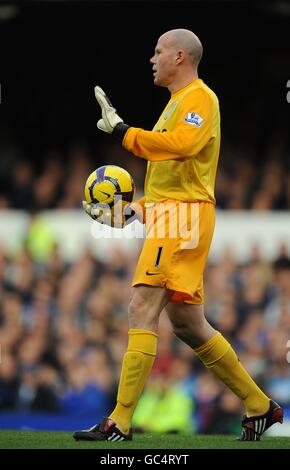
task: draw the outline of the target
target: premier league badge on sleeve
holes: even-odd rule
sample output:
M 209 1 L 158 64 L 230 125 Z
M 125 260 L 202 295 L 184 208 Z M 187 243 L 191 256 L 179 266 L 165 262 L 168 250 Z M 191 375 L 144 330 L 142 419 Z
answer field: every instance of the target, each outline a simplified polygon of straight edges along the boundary
M 201 124 L 204 119 L 201 116 L 194 112 L 188 112 L 186 118 L 185 116 L 184 121 L 191 125 L 193 125 L 197 127 L 201 127 Z

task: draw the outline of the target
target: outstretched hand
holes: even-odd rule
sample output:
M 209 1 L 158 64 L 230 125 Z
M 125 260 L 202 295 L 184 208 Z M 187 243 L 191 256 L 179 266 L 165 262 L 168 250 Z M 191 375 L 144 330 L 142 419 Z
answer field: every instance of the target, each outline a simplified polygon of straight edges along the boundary
M 123 119 L 119 117 L 115 109 L 103 90 L 97 85 L 94 90 L 95 92 L 95 96 L 101 108 L 102 112 L 102 118 L 97 123 L 97 127 L 101 130 L 107 133 L 111 134 L 116 126 L 121 123 L 123 123 Z

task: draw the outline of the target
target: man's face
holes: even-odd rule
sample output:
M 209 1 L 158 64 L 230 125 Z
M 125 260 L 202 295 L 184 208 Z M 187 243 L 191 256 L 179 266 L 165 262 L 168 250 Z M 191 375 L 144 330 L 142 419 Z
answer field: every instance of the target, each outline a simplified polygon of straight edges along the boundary
M 160 86 L 166 87 L 171 84 L 175 76 L 176 70 L 176 53 L 175 49 L 171 45 L 171 40 L 166 36 L 161 36 L 158 41 L 155 50 L 154 56 L 150 60 L 150 62 L 153 66 L 153 70 L 154 84 Z

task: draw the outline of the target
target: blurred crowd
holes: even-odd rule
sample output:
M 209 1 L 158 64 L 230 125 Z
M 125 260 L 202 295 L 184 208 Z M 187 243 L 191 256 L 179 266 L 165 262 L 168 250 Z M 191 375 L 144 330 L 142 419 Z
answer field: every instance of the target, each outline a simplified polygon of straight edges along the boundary
M 83 196 L 84 184 L 89 174 L 98 167 L 105 164 L 116 164 L 127 169 L 133 176 L 139 193 L 142 194 L 146 165 L 144 160 L 132 157 L 129 153 L 122 149 L 117 142 L 109 141 L 104 147 L 100 147 L 95 151 L 85 142 L 74 142 L 65 151 L 55 150 L 47 151 L 37 159 L 25 158 L 20 150 L 15 147 L 0 148 L 1 153 L 0 170 L 0 209 L 11 208 L 35 211 L 54 208 L 79 208 Z M 278 140 L 271 143 L 263 154 L 265 158 L 261 162 L 251 150 L 233 148 L 228 144 L 223 144 L 216 182 L 216 193 L 217 207 L 224 209 L 251 209 L 263 211 L 272 210 L 290 210 L 290 176 L 289 155 L 285 146 Z
M 136 265 L 137 258 L 115 247 L 105 262 L 94 257 L 88 250 L 72 263 L 64 262 L 57 246 L 52 246 L 46 263 L 33 259 L 33 250 L 25 246 L 10 256 L 0 249 L 0 335 L 1 353 L 0 376 L 0 413 L 6 411 L 47 412 L 65 416 L 90 418 L 92 424 L 110 411 L 115 399 L 122 358 L 127 346 L 127 308 L 130 298 L 130 281 Z M 251 259 L 245 264 L 238 264 L 231 253 L 226 253 L 217 264 L 209 263 L 205 275 L 206 310 L 208 319 L 230 341 L 249 372 L 266 393 L 290 410 L 290 366 L 287 361 L 290 333 L 290 258 L 284 246 L 278 258 L 271 263 L 262 258 L 256 245 L 252 251 Z M 135 414 L 134 427 L 140 430 L 171 432 L 232 433 L 239 432 L 242 409 L 240 401 L 208 372 L 194 355 L 191 349 L 173 336 L 167 316 L 163 311 L 160 320 L 158 354 L 150 377 Z
M 27 240 L 22 247 L 9 254 L 0 246 L 0 411 L 42 412 L 65 416 L 89 418 L 95 422 L 110 411 L 115 401 L 122 358 L 127 346 L 127 308 L 130 298 L 130 283 L 137 261 L 136 256 L 114 247 L 105 261 L 97 258 L 88 250 L 74 262 L 66 262 L 54 240 L 44 239 L 45 257 L 39 256 L 40 237 L 35 227 L 34 215 L 42 210 L 58 208 L 80 208 L 85 180 L 94 169 L 104 164 L 117 164 L 127 169 L 134 177 L 138 192 L 142 195 L 146 161 L 131 157 L 116 141 L 99 149 L 101 160 L 85 142 L 74 143 L 64 151 L 52 150 L 40 156 L 39 160 L 26 158 L 15 148 L 2 148 L 0 166 L 0 209 L 24 209 L 32 214 Z M 279 257 L 271 263 L 262 257 L 256 245 L 249 262 L 240 265 L 231 253 L 225 253 L 220 262 L 208 264 L 205 275 L 206 310 L 208 319 L 230 341 L 252 376 L 271 397 L 290 410 L 290 357 L 290 258 L 286 248 L 282 246 Z M 165 311 L 160 318 L 158 353 L 154 367 L 134 416 L 134 429 L 169 432 L 239 433 L 242 411 L 241 402 L 205 369 L 189 348 L 174 337 Z M 285 165 L 285 155 L 277 142 L 265 154 L 263 165 L 259 165 L 251 153 L 224 146 L 216 184 L 217 207 L 223 209 L 290 210 L 290 168 Z

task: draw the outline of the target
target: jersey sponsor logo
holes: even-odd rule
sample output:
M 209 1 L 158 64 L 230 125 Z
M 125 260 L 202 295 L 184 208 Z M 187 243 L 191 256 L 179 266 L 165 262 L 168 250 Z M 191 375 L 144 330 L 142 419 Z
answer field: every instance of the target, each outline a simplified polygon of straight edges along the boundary
M 191 125 L 193 125 L 197 127 L 201 127 L 201 124 L 204 119 L 201 116 L 194 112 L 188 112 L 186 118 L 185 116 L 184 121 Z

